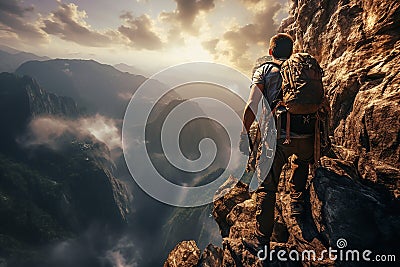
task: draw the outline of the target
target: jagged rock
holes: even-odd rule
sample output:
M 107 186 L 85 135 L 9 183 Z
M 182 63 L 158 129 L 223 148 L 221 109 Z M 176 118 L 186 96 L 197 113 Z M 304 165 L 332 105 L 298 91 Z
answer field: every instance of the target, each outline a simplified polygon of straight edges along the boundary
M 22 77 L 9 73 L 0 73 L 0 121 L 4 127 L 0 133 L 0 144 L 2 148 L 2 152 L 12 149 L 15 144 L 16 136 L 21 134 L 25 129 L 28 122 L 31 118 L 40 114 L 45 115 L 67 116 L 75 118 L 79 115 L 78 107 L 71 98 L 58 96 L 47 92 L 40 87 L 35 80 L 27 76 Z
M 230 230 L 229 237 L 232 238 L 248 238 L 254 235 L 254 231 L 256 223 L 255 217 L 256 209 L 256 205 L 253 199 L 249 199 L 245 201 L 236 205 L 227 216 L 226 220 L 230 226 Z
M 19 77 L 18 75 L 9 73 L 1 73 L 0 78 L 2 100 L 2 111 L 5 111 L 17 113 L 19 109 L 23 110 L 25 107 L 22 105 L 26 105 L 28 114 L 33 117 L 39 115 L 44 115 L 44 114 L 65 116 L 75 118 L 80 114 L 76 103 L 72 98 L 60 96 L 47 92 L 38 84 L 36 80 L 28 76 Z
M 226 237 L 229 236 L 230 224 L 226 221 L 226 217 L 235 205 L 241 203 L 246 200 L 250 198 L 250 194 L 248 191 L 248 186 L 232 176 L 230 176 L 227 180 L 215 194 L 215 198 L 213 211 L 213 215 L 215 219 L 219 226 L 222 237 Z
M 258 251 L 254 251 L 246 246 L 241 239 L 237 239 L 225 238 L 223 244 L 224 251 L 223 258 L 223 264 L 220 266 L 239 267 L 261 267 L 265 266 L 274 267 L 297 267 L 302 265 L 299 261 L 279 261 L 274 252 L 270 258 L 271 254 L 267 254 L 266 259 L 257 257 Z M 271 242 L 271 250 L 274 250 L 276 252 L 281 251 L 285 251 L 287 258 L 290 251 L 290 248 L 286 244 Z M 259 257 L 265 257 L 264 251 L 260 253 Z
M 306 194 L 305 213 L 300 217 L 292 217 L 290 211 L 290 196 L 284 189 L 278 193 L 276 206 L 277 214 L 276 218 L 281 218 L 289 237 L 286 243 L 271 242 L 271 249 L 276 251 L 283 250 L 288 254 L 294 250 L 300 255 L 305 251 L 315 251 L 315 260 L 310 253 L 310 258 L 305 257 L 302 262 L 302 266 L 330 266 L 338 264 L 327 256 L 320 258 L 324 250 L 333 249 L 338 249 L 336 242 L 341 238 L 347 239 L 349 249 L 374 249 L 374 251 L 383 251 L 397 253 L 395 244 L 399 238 L 400 228 L 400 214 L 398 214 L 398 206 L 392 207 L 390 198 L 378 191 L 367 185 L 365 181 L 357 176 L 357 170 L 351 163 L 343 160 L 324 157 L 322 161 L 322 167 L 317 168 L 315 176 L 310 182 L 309 190 Z M 244 186 L 239 182 L 229 193 L 229 198 L 219 198 L 219 210 L 228 211 L 228 207 L 223 208 L 224 202 L 231 207 L 233 199 L 242 199 L 243 201 L 233 206 L 224 218 L 218 212 L 214 213 L 219 216 L 219 224 L 229 230 L 228 236 L 224 238 L 222 250 L 213 246 L 218 264 L 213 266 L 265 266 L 266 262 L 259 259 L 254 248 L 246 246 L 242 239 L 250 239 L 253 235 L 255 227 L 255 214 L 256 208 L 253 198 L 247 198 L 243 190 Z M 283 262 L 274 257 L 268 266 L 300 266 L 300 261 L 293 261 Z M 192 254 L 193 248 L 179 244 L 178 248 Z M 176 254 L 176 260 L 180 259 L 183 252 L 177 254 L 171 253 L 169 258 Z M 279 229 L 274 228 L 275 235 L 279 235 Z M 237 181 L 233 177 L 229 178 L 230 183 Z M 203 255 L 208 254 L 207 248 Z M 219 193 L 226 189 L 225 186 Z
M 200 259 L 200 251 L 196 244 L 196 242 L 192 240 L 188 241 L 183 241 L 178 244 L 170 253 L 165 263 L 164 262 L 164 267 L 196 267 Z
M 235 238 L 225 238 L 223 242 L 223 248 L 224 252 L 223 257 L 223 262 L 222 266 L 242 267 L 243 266 L 259 267 L 263 266 L 263 262 L 258 258 L 255 251 L 251 251 L 243 244 L 242 239 Z
M 291 216 L 290 207 L 290 198 L 289 194 L 281 194 L 280 198 L 277 202 L 277 206 L 281 209 L 281 213 L 283 218 L 289 234 L 289 238 L 287 242 L 287 246 L 301 253 L 303 251 L 307 250 L 311 250 L 315 251 L 316 255 L 321 255 L 322 251 L 327 250 L 327 247 L 324 243 L 322 237 L 319 232 L 311 216 L 311 209 L 310 205 L 306 200 L 305 211 L 303 216 L 296 218 Z M 333 263 L 330 259 L 316 260 L 304 259 L 303 264 L 315 266 L 326 266 L 333 265 Z
M 223 253 L 222 249 L 216 246 L 209 244 L 201 254 L 199 249 L 197 246 L 195 241 L 191 240 L 189 241 L 182 241 L 170 252 L 168 257 L 165 263 L 164 262 L 164 267 L 211 267 L 222 266 Z
M 359 160 L 355 165 L 363 178 L 384 185 L 392 192 L 395 197 L 399 197 L 400 177 L 400 119 L 400 92 L 399 88 L 400 78 L 400 44 L 398 32 L 400 24 L 400 1 L 358 1 L 354 0 L 322 1 L 301 0 L 292 2 L 290 10 L 290 18 L 282 22 L 279 31 L 288 33 L 295 37 L 296 48 L 304 50 L 317 57 L 325 72 L 324 84 L 331 103 L 333 117 L 331 123 L 335 143 L 351 150 L 358 156 Z
M 256 207 L 255 203 L 253 199 L 248 199 L 243 202 L 236 205 L 225 218 L 230 227 L 229 238 L 224 238 L 223 244 L 224 252 L 223 266 L 262 266 L 262 262 L 258 259 L 255 251 L 250 251 L 245 246 L 242 240 L 245 239 L 251 239 L 254 235 L 256 223 L 255 217 Z
M 363 184 L 361 179 L 357 176 L 355 167 L 344 161 L 325 158 L 321 161 L 325 164 L 323 168 L 318 168 L 310 188 L 310 200 L 312 207 L 312 216 L 318 231 L 331 247 L 337 248 L 336 241 L 342 238 L 346 239 L 348 244 L 348 248 L 355 249 L 391 249 L 399 239 L 400 227 L 399 221 L 400 219 L 397 206 L 397 213 L 390 210 L 390 203 L 387 198 L 377 191 Z
M 211 244 L 209 244 L 205 249 L 202 254 L 198 267 L 209 267 L 222 266 L 223 252 L 224 251 L 220 248 Z
M 316 57 L 325 71 L 324 84 L 332 109 L 331 125 L 334 144 L 333 150 L 338 159 L 322 158 L 322 167 L 316 168 L 315 175 L 310 181 L 306 195 L 305 211 L 302 217 L 295 218 L 291 216 L 289 196 L 284 183 L 280 187 L 277 197 L 275 222 L 279 222 L 279 227 L 275 227 L 273 238 L 277 241 L 284 240 L 284 244 L 271 243 L 272 248 L 285 250 L 287 252 L 294 250 L 300 253 L 312 249 L 318 255 L 328 247 L 337 248 L 337 239 L 344 238 L 347 242 L 346 248 L 360 250 L 368 248 L 377 253 L 390 254 L 398 254 L 400 215 L 399 201 L 394 198 L 400 197 L 400 119 L 400 71 L 400 43 L 398 31 L 400 24 L 400 1 L 390 1 L 322 0 L 317 2 L 309 0 L 294 0 L 290 9 L 290 16 L 282 22 L 279 31 L 288 33 L 295 38 L 296 48 L 308 52 Z M 250 237 L 255 225 L 254 218 L 255 208 L 247 187 L 239 182 L 234 189 L 215 201 L 213 214 L 224 238 L 222 266 L 262 266 L 255 253 L 245 246 L 241 239 Z M 342 262 L 325 257 L 314 261 L 307 258 L 300 263 L 304 266 L 366 266 L 363 262 Z M 274 261 L 268 266 L 297 266 L 299 262 L 284 262 Z M 218 191 L 217 196 L 227 192 L 229 186 L 225 185 Z M 266 61 L 265 56 L 255 64 L 261 64 Z M 230 184 L 234 183 L 234 178 L 230 176 Z

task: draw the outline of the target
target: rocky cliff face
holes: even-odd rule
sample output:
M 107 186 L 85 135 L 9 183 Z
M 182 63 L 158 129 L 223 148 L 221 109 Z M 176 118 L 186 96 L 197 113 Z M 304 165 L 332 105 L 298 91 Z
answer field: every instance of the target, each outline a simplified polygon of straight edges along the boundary
M 337 144 L 349 149 L 348 153 L 354 155 L 353 160 L 362 177 L 377 183 L 387 186 L 398 198 L 400 181 L 400 130 L 400 91 L 399 87 L 400 77 L 400 37 L 398 33 L 400 29 L 400 3 L 396 1 L 358 1 L 344 0 L 332 1 L 324 0 L 316 2 L 307 0 L 293 1 L 289 18 L 282 22 L 280 31 L 289 33 L 295 38 L 297 49 L 306 51 L 318 58 L 325 72 L 324 84 L 331 103 L 333 114 L 331 123 L 334 139 Z
M 316 170 L 314 177 L 310 177 L 307 193 L 308 200 L 303 218 L 294 219 L 290 214 L 287 188 L 283 173 L 277 197 L 275 224 L 271 248 L 288 252 L 294 250 L 300 253 L 312 249 L 319 255 L 327 248 L 340 249 L 344 244 L 338 242 L 341 238 L 346 240 L 345 249 L 372 250 L 374 254 L 392 254 L 400 257 L 396 243 L 399 237 L 400 208 L 399 204 L 400 152 L 399 144 L 400 120 L 399 60 L 400 44 L 398 32 L 400 28 L 400 3 L 396 1 L 354 1 L 350 0 L 322 1 L 297 0 L 292 3 L 289 17 L 281 23 L 280 31 L 289 33 L 295 38 L 297 49 L 307 51 L 318 59 L 325 71 L 324 84 L 333 110 L 331 124 L 335 156 L 322 158 L 322 166 Z M 222 248 L 210 245 L 201 254 L 195 243 L 183 241 L 169 255 L 164 266 L 266 266 L 267 262 L 258 260 L 257 254 L 242 241 L 252 236 L 255 224 L 255 210 L 254 195 L 248 192 L 248 186 L 240 182 L 232 190 L 214 203 L 213 215 L 219 225 L 223 241 Z M 343 261 L 324 257 L 316 260 L 307 259 L 300 261 L 279 262 L 275 257 L 267 266 L 365 266 L 366 262 Z M 217 194 L 224 192 L 235 179 L 231 177 Z
M 310 177 L 310 185 L 305 193 L 310 202 L 306 202 L 304 215 L 298 219 L 291 216 L 289 204 L 289 193 L 282 174 L 275 210 L 275 225 L 270 249 L 275 251 L 275 255 L 270 261 L 259 260 L 255 250 L 245 242 L 254 236 L 256 206 L 254 201 L 255 195 L 249 191 L 249 187 L 231 176 L 217 194 L 224 194 L 223 197 L 214 202 L 213 216 L 218 223 L 223 240 L 222 248 L 210 244 L 205 250 L 201 253 L 194 241 L 184 241 L 178 244 L 168 257 L 163 267 L 182 266 L 186 267 L 199 266 L 308 266 L 365 266 L 366 262 L 348 261 L 330 258 L 324 251 L 346 249 L 363 251 L 367 249 L 373 251 L 374 255 L 381 254 L 398 256 L 399 252 L 396 243 L 399 237 L 400 229 L 399 225 L 400 221 L 399 208 L 392 200 L 389 193 L 382 193 L 372 188 L 361 178 L 353 164 L 343 159 L 334 159 L 323 157 L 321 167 L 317 169 L 314 177 Z M 310 256 L 302 260 L 291 260 L 288 256 L 293 251 L 302 252 L 311 250 L 315 252 L 315 259 Z M 279 261 L 276 255 L 280 251 L 286 254 L 287 262 Z M 347 242 L 344 248 L 338 241 L 342 239 Z M 236 183 L 235 187 L 231 190 L 231 186 Z
M 41 115 L 46 115 L 63 116 L 71 118 L 76 118 L 79 114 L 77 106 L 73 99 L 66 97 L 57 96 L 42 89 L 35 80 L 28 76 L 20 77 L 14 74 L 4 72 L 0 74 L 0 123 L 4 126 L 0 134 L 0 142 L 3 147 L 2 151 L 4 152 L 4 148 L 11 146 L 15 143 L 16 136 L 20 134 L 24 131 L 26 126 L 33 117 Z

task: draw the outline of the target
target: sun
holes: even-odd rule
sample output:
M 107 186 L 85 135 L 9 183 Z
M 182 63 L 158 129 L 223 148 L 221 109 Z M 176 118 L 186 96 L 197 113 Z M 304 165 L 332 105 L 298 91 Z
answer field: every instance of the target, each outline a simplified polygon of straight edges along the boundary
M 175 57 L 187 62 L 200 61 L 214 62 L 213 57 L 202 45 L 202 40 L 199 38 L 194 37 L 190 36 L 185 39 L 185 45 L 177 47 L 173 49 L 173 53 Z

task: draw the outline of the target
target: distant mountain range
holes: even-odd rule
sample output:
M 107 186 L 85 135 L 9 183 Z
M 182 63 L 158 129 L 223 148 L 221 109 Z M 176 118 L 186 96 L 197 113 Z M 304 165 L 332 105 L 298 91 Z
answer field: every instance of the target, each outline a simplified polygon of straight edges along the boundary
M 41 61 L 48 60 L 51 58 L 38 56 L 36 55 L 31 53 L 23 52 L 9 48 L 10 49 L 4 48 L 8 51 L 2 50 L 0 50 L 0 73 L 3 72 L 13 72 L 23 63 L 32 60 L 36 60 Z M 0 49 L 2 48 L 1 46 Z
M 143 75 L 148 77 L 150 75 L 145 71 L 140 69 L 134 66 L 129 65 L 124 63 L 121 63 L 113 65 L 113 67 L 122 72 L 127 72 L 131 74 L 138 74 Z
M 209 207 L 199 208 L 192 212 L 186 212 L 158 202 L 146 194 L 133 183 L 122 156 L 115 157 L 111 163 L 109 148 L 93 136 L 88 136 L 69 128 L 69 122 L 76 124 L 83 118 L 98 114 L 117 122 L 119 128 L 127 105 L 132 95 L 145 80 L 151 84 L 147 92 L 151 96 L 157 95 L 166 85 L 139 75 L 130 74 L 131 66 L 120 64 L 115 67 L 90 60 L 50 59 L 26 60 L 12 73 L 0 73 L 0 124 L 4 126 L 0 136 L 0 217 L 9 219 L 0 221 L 0 259 L 5 258 L 10 266 L 67 266 L 99 266 L 98 259 L 104 256 L 105 250 L 115 245 L 112 235 L 119 229 L 132 240 L 140 238 L 140 250 L 146 250 L 139 266 L 159 266 L 179 238 L 195 238 L 182 229 L 187 226 L 191 229 L 197 229 L 201 240 L 209 240 L 209 236 L 215 236 L 216 225 L 208 223 Z M 178 92 L 172 91 L 154 106 L 146 128 L 150 134 L 146 138 L 148 152 L 153 164 L 172 182 L 198 185 L 215 178 L 218 173 L 214 172 L 203 179 L 175 169 L 167 160 L 160 149 L 160 131 L 167 114 L 185 100 Z M 206 120 L 202 120 L 185 128 L 180 143 L 182 151 L 188 158 L 195 158 L 199 155 L 198 144 L 201 139 L 209 137 L 222 147 L 219 151 L 224 151 L 226 139 L 217 125 Z M 25 145 L 21 137 L 30 132 L 31 122 L 43 118 L 51 118 L 36 127 L 37 133 L 49 139 L 50 143 L 58 145 L 56 150 L 46 143 Z M 70 264 L 62 265 L 66 258 L 45 259 L 37 249 L 48 246 L 44 253 L 54 253 L 53 249 L 59 249 L 58 242 L 62 243 L 62 257 L 67 257 Z M 194 114 L 203 114 L 202 110 L 195 102 L 190 110 Z M 130 260 L 135 254 L 134 248 L 127 248 L 125 257 Z M 218 170 L 223 161 L 218 157 L 210 170 Z M 134 207 L 130 202 L 131 192 L 136 200 Z M 18 52 L 8 48 L 6 54 Z M 53 130 L 59 129 L 68 129 L 61 133 Z M 161 236 L 169 240 L 159 242 Z M 132 188 L 128 191 L 123 181 Z M 103 232 L 105 226 L 109 231 Z M 167 232 L 162 236 L 161 230 Z
M 99 113 L 114 118 L 122 119 L 126 107 L 132 95 L 136 90 L 147 78 L 141 75 L 134 75 L 126 72 L 122 72 L 109 65 L 99 63 L 92 60 L 79 60 L 56 59 L 44 61 L 31 61 L 23 63 L 15 72 L 20 75 L 28 75 L 34 78 L 47 90 L 59 95 L 72 97 L 80 107 L 84 107 L 88 113 Z M 156 89 L 165 86 L 156 81 L 151 81 Z
M 114 66 L 103 64 L 93 60 L 63 59 L 54 59 L 44 56 L 39 56 L 34 54 L 21 51 L 4 45 L 0 45 L 0 72 L 16 73 L 22 75 L 27 75 L 33 78 L 49 92 L 62 96 L 68 96 L 73 98 L 77 102 L 78 106 L 90 113 L 100 113 L 115 118 L 121 118 L 128 102 L 133 93 L 143 82 L 147 80 L 146 76 L 136 74 L 145 74 L 145 72 L 136 67 L 122 63 L 118 64 Z M 165 86 L 160 83 L 153 80 L 154 84 L 153 88 L 159 88 Z

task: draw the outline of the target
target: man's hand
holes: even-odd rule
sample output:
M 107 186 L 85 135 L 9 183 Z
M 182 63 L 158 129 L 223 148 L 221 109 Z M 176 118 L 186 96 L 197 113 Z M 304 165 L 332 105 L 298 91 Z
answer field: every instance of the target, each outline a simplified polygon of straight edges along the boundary
M 245 133 L 241 133 L 240 137 L 239 146 L 240 151 L 245 155 L 248 156 L 250 155 L 250 147 L 249 145 L 250 139 L 246 131 Z

